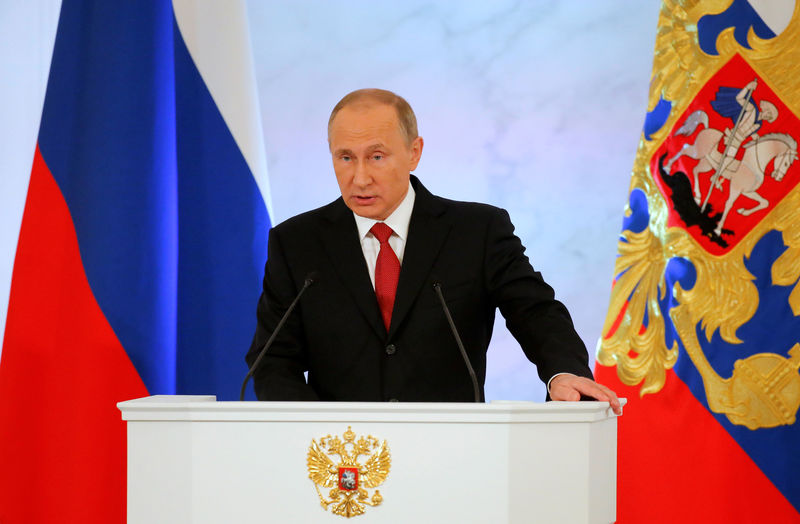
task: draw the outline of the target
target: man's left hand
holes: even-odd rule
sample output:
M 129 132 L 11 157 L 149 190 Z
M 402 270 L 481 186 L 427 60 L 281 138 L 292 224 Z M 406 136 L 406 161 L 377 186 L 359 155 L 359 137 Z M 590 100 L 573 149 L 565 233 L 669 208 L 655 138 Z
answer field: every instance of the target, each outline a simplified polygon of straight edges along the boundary
M 587 378 L 569 374 L 562 374 L 553 378 L 550 383 L 550 396 L 552 400 L 563 401 L 579 401 L 582 394 L 588 396 L 600 401 L 605 401 L 609 402 L 615 414 L 622 415 L 622 409 L 616 393 L 607 387 L 592 380 Z

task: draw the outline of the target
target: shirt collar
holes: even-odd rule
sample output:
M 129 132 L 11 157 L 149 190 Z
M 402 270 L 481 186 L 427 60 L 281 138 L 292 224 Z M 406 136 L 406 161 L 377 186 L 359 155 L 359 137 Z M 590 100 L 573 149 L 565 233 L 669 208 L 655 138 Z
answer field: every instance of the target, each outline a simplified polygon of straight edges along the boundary
M 384 221 L 393 231 L 397 235 L 406 242 L 410 220 L 413 209 L 415 198 L 415 192 L 409 181 L 409 185 L 407 193 L 403 200 L 391 215 Z M 378 220 L 362 217 L 354 213 L 355 218 L 359 234 L 359 239 L 364 239 L 372 227 Z

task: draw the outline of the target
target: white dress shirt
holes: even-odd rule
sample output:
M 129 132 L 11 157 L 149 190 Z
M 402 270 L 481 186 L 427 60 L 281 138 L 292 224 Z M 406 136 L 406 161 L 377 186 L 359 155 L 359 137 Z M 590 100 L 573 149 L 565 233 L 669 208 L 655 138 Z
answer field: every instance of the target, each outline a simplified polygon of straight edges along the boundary
M 383 222 L 391 228 L 393 232 L 388 241 L 402 266 L 404 251 L 407 240 L 409 225 L 415 199 L 415 191 L 409 182 L 408 191 L 404 199 L 391 215 Z M 380 248 L 380 243 L 370 231 L 374 224 L 380 221 L 360 216 L 354 213 L 363 254 L 367 265 L 369 274 L 374 289 L 375 286 L 375 271 L 377 258 Z

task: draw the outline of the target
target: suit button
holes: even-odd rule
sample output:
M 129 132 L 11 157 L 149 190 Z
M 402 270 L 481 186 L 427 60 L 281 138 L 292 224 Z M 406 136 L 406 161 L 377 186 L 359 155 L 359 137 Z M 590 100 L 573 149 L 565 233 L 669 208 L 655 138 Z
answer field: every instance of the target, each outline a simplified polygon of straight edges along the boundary
M 394 344 L 390 344 L 386 346 L 385 351 L 387 355 L 392 355 L 396 353 L 397 349 L 395 345 Z

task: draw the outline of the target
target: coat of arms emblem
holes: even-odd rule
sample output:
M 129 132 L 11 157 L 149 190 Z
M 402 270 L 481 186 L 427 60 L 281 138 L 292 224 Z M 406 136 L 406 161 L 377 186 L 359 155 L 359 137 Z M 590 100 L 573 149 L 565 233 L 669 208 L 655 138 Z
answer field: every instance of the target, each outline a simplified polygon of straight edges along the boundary
M 798 282 L 800 234 L 800 170 L 797 166 L 800 125 L 795 91 L 782 89 L 779 95 L 764 75 L 762 64 L 758 70 L 737 53 L 691 92 L 658 142 L 642 142 L 635 166 L 630 208 L 631 221 L 620 243 L 610 310 L 597 358 L 603 365 L 616 365 L 619 378 L 628 385 L 644 381 L 641 394 L 658 392 L 664 384 L 665 370 L 675 366 L 680 346 L 687 354 L 702 380 L 705 398 L 712 412 L 724 414 L 732 424 L 754 429 L 793 425 L 800 405 L 800 347 L 796 332 L 758 331 L 772 319 L 800 316 L 800 286 Z M 776 286 L 788 287 L 785 298 L 775 291 Z M 768 351 L 762 350 L 772 334 Z
M 326 509 L 331 506 L 333 513 L 347 518 L 363 514 L 366 506 L 378 506 L 384 499 L 377 488 L 371 496 L 368 489 L 377 487 L 383 483 L 388 475 L 391 465 L 391 458 L 387 441 L 382 442 L 370 435 L 357 437 L 349 425 L 341 437 L 328 435 L 311 441 L 307 457 L 309 477 L 314 483 L 322 507 Z M 329 488 L 327 499 L 320 488 Z M 334 461 L 335 455 L 339 457 L 338 463 Z
M 735 57 L 707 82 L 678 121 L 673 132 L 652 158 L 651 172 L 656 175 L 656 182 L 668 200 L 670 225 L 685 228 L 708 253 L 718 256 L 723 255 L 744 238 L 797 184 L 797 176 L 784 179 L 798 156 L 797 141 L 800 124 L 781 100 L 739 56 Z

